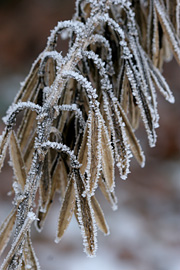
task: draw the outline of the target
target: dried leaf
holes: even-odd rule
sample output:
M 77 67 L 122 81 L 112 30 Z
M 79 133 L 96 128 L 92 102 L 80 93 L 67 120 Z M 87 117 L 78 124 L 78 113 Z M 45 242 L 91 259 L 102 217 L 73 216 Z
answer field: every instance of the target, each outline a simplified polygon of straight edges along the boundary
M 150 60 L 148 62 L 150 71 L 151 73 L 152 78 L 155 84 L 159 90 L 161 94 L 165 97 L 168 102 L 173 103 L 174 103 L 175 100 L 173 95 L 165 79 L 157 68 L 153 66 L 153 65 Z
M 41 212 L 40 207 L 38 209 L 37 216 L 38 218 L 35 224 L 38 231 L 42 231 L 45 220 L 50 209 L 54 199 L 55 193 L 57 190 L 61 192 L 61 196 L 64 197 L 65 195 L 65 191 L 66 189 L 68 176 L 67 171 L 65 167 L 64 161 L 58 156 L 58 157 L 55 161 L 51 169 L 51 188 L 50 195 L 48 198 L 46 210 L 46 212 Z
M 104 217 L 104 214 L 100 206 L 100 205 L 94 195 L 93 197 L 92 195 L 91 200 L 91 204 L 94 212 L 94 216 L 97 224 L 100 230 L 106 235 L 110 234 L 109 233 L 109 229 L 108 226 Z
M 3 166 L 4 162 L 4 160 L 5 158 L 8 145 L 11 132 L 10 131 L 7 127 L 6 127 L 4 131 L 0 137 L 0 173 Z
M 170 44 L 171 48 L 178 63 L 180 64 L 180 42 L 178 38 L 174 28 L 165 10 L 165 8 L 162 2 L 163 1 L 155 0 L 155 6 L 159 21 L 160 21 L 161 25 L 162 28 L 164 32 L 167 37 Z
M 33 65 L 29 74 L 22 86 L 14 102 L 17 103 L 20 101 L 23 102 L 29 101 L 34 94 L 36 90 L 36 86 L 38 85 L 38 71 L 41 61 L 39 56 Z
M 47 153 L 45 157 L 43 167 L 43 172 L 40 181 L 39 186 L 40 202 L 40 211 L 42 212 L 46 212 L 47 204 L 48 204 L 51 190 L 51 183 L 49 167 L 49 153 Z
M 130 148 L 137 161 L 138 161 L 142 168 L 145 164 L 145 157 L 141 147 L 136 137 L 132 128 L 126 115 L 121 107 L 119 103 L 117 103 L 118 108 L 123 121 L 125 124 L 125 130 L 127 137 L 127 139 L 129 143 Z
M 90 161 L 90 166 L 88 163 L 86 169 L 87 175 L 89 179 L 87 183 L 86 190 L 90 192 L 91 195 L 93 195 L 96 187 L 97 187 L 97 184 L 100 172 L 101 166 L 101 139 L 100 141 L 101 135 L 101 123 L 99 120 L 99 116 L 92 111 L 91 118 L 90 126 L 88 130 L 88 143 L 87 141 L 88 147 L 88 158 Z
M 155 7 L 153 1 L 149 1 L 149 14 L 148 19 L 149 25 L 148 23 L 147 41 L 148 53 L 153 62 L 154 66 L 158 66 L 159 62 L 159 50 L 162 48 L 159 48 L 161 36 L 159 36 L 159 26 L 157 16 L 155 9 Z
M 15 174 L 16 179 L 20 186 L 23 192 L 26 181 L 26 171 L 24 162 L 20 148 L 16 135 L 14 131 L 12 131 L 10 138 L 10 155 L 13 166 L 14 176 Z
M 102 118 L 101 129 L 101 140 L 102 158 L 102 168 L 106 182 L 108 186 L 109 190 L 111 190 L 112 191 L 114 187 L 114 161 L 113 152 L 109 138 L 107 129 Z
M 75 205 L 75 196 L 74 181 L 73 176 L 70 176 L 69 182 L 66 190 L 64 198 L 62 204 L 58 221 L 58 227 L 57 231 L 56 242 L 58 243 L 62 237 L 70 222 L 74 211 Z
M 102 176 L 101 178 L 100 176 L 99 182 L 99 186 L 103 194 L 106 199 L 111 205 L 113 210 L 117 210 L 117 199 L 115 195 L 114 191 L 111 191 L 109 190 L 106 182 L 104 176 Z
M 29 145 L 31 145 L 31 143 L 35 135 L 36 131 L 36 126 L 37 122 L 36 119 L 37 115 L 36 112 L 30 111 L 26 111 L 24 117 L 22 124 L 22 125 L 18 131 L 18 138 L 20 142 L 21 150 L 23 154 L 24 155 L 29 154 Z
M 95 189 L 97 186 L 97 182 L 98 180 L 101 167 L 101 139 L 100 141 L 101 135 L 101 123 L 99 119 L 99 116 L 92 110 L 89 114 L 86 127 L 84 133 L 82 144 L 79 152 L 78 159 L 79 161 L 82 165 L 80 169 L 82 174 L 87 173 L 86 190 L 86 192 L 89 192 L 92 196 L 94 193 Z
M 81 165 L 82 163 L 82 166 L 80 168 L 81 174 L 84 175 L 87 165 L 88 157 L 88 143 L 87 145 L 88 139 L 88 124 L 86 124 L 86 125 L 83 136 L 82 143 L 80 147 L 79 153 L 78 156 L 78 160 Z
M 35 214 L 31 212 L 29 212 L 25 220 L 21 229 L 20 230 L 18 235 L 12 245 L 10 250 L 1 267 L 2 270 L 11 269 L 11 267 L 13 267 L 14 262 L 15 262 L 17 268 L 18 266 L 22 259 L 22 254 L 20 255 L 19 253 L 24 244 L 26 239 L 27 231 L 29 231 L 30 227 L 32 223 L 35 219 Z M 16 252 L 17 254 L 17 259 L 16 256 Z M 17 260 L 16 263 L 14 260 Z M 20 256 L 21 258 L 21 260 L 20 261 Z
M 85 196 L 86 197 L 82 196 L 83 192 L 84 194 L 85 186 L 83 182 L 82 177 L 79 170 L 74 168 L 73 172 L 75 181 L 75 189 L 76 195 L 77 207 L 78 213 L 77 213 L 82 235 L 83 237 L 83 242 L 85 249 L 85 251 L 89 257 L 95 256 L 96 248 L 96 241 L 97 243 L 96 236 L 96 228 L 94 214 L 91 204 L 90 198 L 89 195 Z
M 150 105 L 148 100 L 144 92 L 143 91 L 137 71 L 132 63 L 130 63 L 130 66 L 127 62 L 126 64 L 127 76 L 128 76 L 132 91 L 133 94 L 136 99 L 137 104 L 140 110 L 141 116 L 143 120 L 148 136 L 149 143 L 151 147 L 155 146 L 156 141 L 156 137 L 155 128 L 153 120 L 153 112 Z
M 5 219 L 0 228 L 0 255 L 2 254 L 6 246 L 7 245 L 11 235 L 15 222 L 16 218 L 16 214 L 17 212 L 15 208 L 12 209 L 12 210 L 6 219 Z
M 109 102 L 111 109 L 111 117 L 113 125 L 113 141 L 115 149 L 115 155 L 117 164 L 116 164 L 119 170 L 120 174 L 120 176 L 122 179 L 126 179 L 129 172 L 129 167 L 130 157 L 128 147 L 127 139 L 124 127 L 124 125 L 117 106 L 117 100 L 114 96 L 110 96 L 112 97 L 109 97 Z
M 129 116 L 131 125 L 133 129 L 134 130 L 135 130 L 139 127 L 140 115 L 140 111 L 138 106 L 136 102 L 134 97 L 133 97 L 132 93 L 130 93 L 129 98 Z
M 35 252 L 32 246 L 32 243 L 30 237 L 30 232 L 28 232 L 26 241 L 24 246 L 23 253 L 24 269 L 39 270 L 40 270 L 40 268 L 38 260 L 35 254 Z

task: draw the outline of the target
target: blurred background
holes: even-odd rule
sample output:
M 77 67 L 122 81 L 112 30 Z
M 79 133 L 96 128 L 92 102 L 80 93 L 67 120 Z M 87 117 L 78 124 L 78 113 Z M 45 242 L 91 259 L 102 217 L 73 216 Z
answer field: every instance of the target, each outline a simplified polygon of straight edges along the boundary
M 158 135 L 157 145 L 154 149 L 149 148 L 143 126 L 138 130 L 137 135 L 140 140 L 146 156 L 146 166 L 142 170 L 132 159 L 131 173 L 126 181 L 119 180 L 118 172 L 116 178 L 116 193 L 118 200 L 118 210 L 114 212 L 99 192 L 97 196 L 104 211 L 111 232 L 109 236 L 104 237 L 101 232 L 98 232 L 98 249 L 96 258 L 88 259 L 83 251 L 82 240 L 75 218 L 71 223 L 62 240 L 58 245 L 54 243 L 57 221 L 60 205 L 59 198 L 49 214 L 43 232 L 39 235 L 33 228 L 32 232 L 33 244 L 41 266 L 42 270 L 79 270 L 83 269 L 124 270 L 180 270 L 180 122 L 180 68 L 173 59 L 171 63 L 165 64 L 163 73 L 173 92 L 176 100 L 175 104 L 169 104 L 158 94 L 160 121 L 160 127 L 157 131 Z M 51 29 L 56 25 L 59 20 L 70 19 L 74 11 L 75 1 L 69 0 L 0 0 L 0 116 L 2 117 L 13 100 L 20 86 L 20 82 L 27 76 L 32 63 L 44 48 Z M 6 217 L 12 207 L 11 200 L 7 195 L 12 183 L 12 172 L 6 162 L 0 176 L 0 223 Z M 0 119 L 0 132 L 5 127 Z

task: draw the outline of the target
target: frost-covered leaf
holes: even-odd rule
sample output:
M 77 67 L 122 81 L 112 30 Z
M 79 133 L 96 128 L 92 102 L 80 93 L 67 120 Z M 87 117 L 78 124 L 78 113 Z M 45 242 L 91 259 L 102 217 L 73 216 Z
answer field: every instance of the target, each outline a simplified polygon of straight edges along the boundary
M 137 139 L 135 135 L 127 117 L 123 110 L 118 102 L 117 101 L 117 106 L 119 110 L 120 114 L 125 125 L 125 131 L 127 136 L 127 140 L 129 144 L 131 150 L 133 154 L 139 163 L 142 167 L 145 165 L 145 157 L 138 140 Z
M 0 228 L 0 256 L 8 243 L 9 240 L 15 223 L 16 217 L 16 212 L 17 212 L 15 208 L 13 208 L 9 215 L 7 217 L 3 222 Z
M 148 136 L 150 146 L 152 147 L 155 146 L 156 141 L 156 137 L 155 128 L 153 120 L 153 113 L 145 95 L 145 94 L 143 91 L 137 71 L 133 65 L 132 63 L 131 66 L 127 63 L 126 64 L 126 70 L 129 81 L 130 82 L 133 94 L 136 99 L 137 104 L 140 110 L 141 116 L 143 120 Z
M 106 199 L 111 205 L 113 210 L 116 210 L 117 208 L 117 199 L 115 194 L 114 191 L 110 191 L 105 180 L 104 176 L 102 176 L 101 178 L 100 176 L 99 182 L 99 186 L 102 192 Z
M 3 166 L 4 162 L 4 161 L 6 154 L 7 149 L 10 136 L 11 133 L 9 129 L 8 130 L 7 126 L 0 137 L 0 172 Z
M 67 184 L 68 179 L 68 175 L 67 170 L 64 163 L 63 159 L 58 155 L 52 165 L 51 171 L 50 176 L 51 174 L 51 185 L 50 196 L 48 197 L 46 211 L 44 212 L 41 211 L 39 206 L 37 213 L 37 219 L 36 224 L 35 224 L 38 231 L 42 231 L 46 218 L 49 212 L 54 200 L 54 198 L 56 191 L 60 192 L 62 198 L 64 198 Z
M 39 56 L 33 65 L 28 76 L 22 84 L 22 86 L 20 90 L 15 99 L 14 103 L 17 103 L 21 101 L 24 102 L 29 101 L 35 92 L 37 84 L 38 84 L 38 71 L 40 63 L 40 58 Z
M 80 168 L 81 174 L 84 175 L 87 165 L 88 159 L 88 143 L 87 145 L 88 139 L 88 130 L 89 126 L 88 121 L 87 121 L 83 136 L 82 142 L 80 148 L 78 156 L 78 160 L 81 165 L 82 163 L 82 166 Z
M 23 259 L 25 268 L 24 269 L 36 270 L 40 270 L 40 268 L 39 263 L 34 250 L 32 244 L 30 237 L 30 232 L 27 233 L 27 238 L 24 246 L 23 253 Z
M 163 1 L 155 0 L 155 6 L 157 14 L 163 30 L 167 37 L 173 51 L 175 57 L 178 63 L 180 64 L 180 41 L 170 20 L 168 16 L 166 11 L 165 10 L 164 4 L 161 2 Z
M 154 82 L 157 87 L 162 95 L 166 98 L 165 99 L 171 103 L 174 103 L 175 100 L 173 95 L 165 79 L 158 69 L 155 67 L 153 65 L 150 60 L 148 61 L 151 75 Z
M 159 31 L 160 25 L 158 24 L 158 20 L 157 15 L 154 4 L 154 1 L 149 1 L 149 9 L 148 22 L 147 41 L 147 45 L 148 53 L 153 62 L 153 63 L 155 66 L 159 66 L 160 47 L 160 41 L 162 38 L 162 36 L 160 36 Z
M 74 181 L 73 176 L 74 175 L 70 176 L 69 182 L 66 189 L 64 198 L 62 204 L 59 217 L 58 220 L 58 226 L 57 231 L 56 242 L 59 242 L 68 226 L 70 222 L 74 211 L 75 205 L 75 196 Z
M 45 157 L 43 167 L 43 172 L 40 181 L 39 185 L 40 201 L 39 200 L 40 207 L 40 211 L 42 212 L 46 212 L 46 209 L 48 204 L 51 191 L 51 185 L 50 172 L 50 168 L 49 153 L 47 153 Z
M 101 166 L 101 141 L 100 143 L 101 137 L 101 121 L 99 117 L 94 111 L 90 111 L 86 126 L 85 128 L 83 137 L 82 142 L 78 156 L 78 160 L 82 165 L 80 168 L 82 175 L 86 172 L 87 174 L 86 188 L 86 192 L 90 192 L 90 194 L 93 194 L 97 186 L 97 182 L 99 177 Z
M 26 240 L 27 231 L 28 231 L 31 225 L 31 224 L 35 219 L 35 214 L 31 212 L 29 212 L 23 225 L 19 232 L 19 233 L 12 245 L 10 250 L 1 267 L 2 270 L 8 269 L 9 266 L 9 269 L 14 269 L 10 267 L 12 267 L 16 265 L 17 266 L 13 268 L 16 269 L 21 262 L 22 260 L 22 258 L 20 260 L 20 256 L 19 251 L 21 251 L 22 246 L 23 247 Z M 16 255 L 17 252 L 17 257 Z M 22 257 L 22 253 L 21 256 Z
M 130 153 L 128 148 L 129 146 L 127 142 L 127 139 L 125 131 L 124 124 L 120 115 L 117 105 L 117 99 L 111 94 L 113 96 L 106 98 L 104 94 L 104 99 L 107 99 L 105 102 L 106 103 L 108 102 L 110 107 L 110 111 L 108 112 L 109 116 L 108 116 L 110 121 L 112 122 L 113 127 L 112 131 L 114 147 L 115 147 L 115 152 L 116 164 L 118 168 L 120 173 L 120 177 L 123 179 L 126 179 L 129 172 Z
M 76 197 L 77 205 L 77 210 L 78 220 L 80 225 L 81 231 L 83 238 L 83 242 L 87 255 L 91 257 L 94 256 L 97 248 L 96 229 L 95 219 L 94 216 L 94 212 L 91 205 L 91 200 L 89 195 L 83 196 L 81 195 L 83 194 L 85 190 L 85 186 L 83 182 L 82 176 L 79 170 L 78 169 L 74 169 L 72 173 L 74 174 L 75 188 Z
M 101 140 L 102 158 L 102 168 L 106 182 L 110 190 L 112 191 L 114 187 L 114 159 L 113 152 L 107 129 L 104 123 L 103 119 L 102 118 L 101 129 Z
M 88 148 L 87 157 L 88 158 L 86 170 L 87 175 L 86 188 L 86 192 L 89 192 L 92 196 L 97 186 L 98 179 L 100 174 L 101 166 L 101 125 L 100 116 L 96 114 L 93 110 L 89 113 L 88 124 L 87 122 L 88 128 L 88 137 L 87 144 Z
M 33 139 L 36 132 L 36 128 L 37 124 L 36 119 L 37 115 L 36 113 L 31 111 L 26 111 L 22 123 L 18 131 L 17 135 L 20 143 L 21 149 L 22 152 L 25 157 L 26 153 L 27 152 L 28 152 L 29 145 L 31 145 Z
M 136 1 L 122 0 L 76 0 L 76 13 L 72 20 L 61 22 L 52 30 L 45 49 L 39 56 L 33 65 L 14 102 L 3 119 L 7 127 L 0 139 L 0 169 L 3 164 L 11 132 L 10 149 L 15 175 L 13 186 L 15 193 L 14 204 L 17 208 L 17 214 L 11 213 L 2 227 L 0 236 L 2 240 L 0 246 L 3 249 L 8 241 L 14 222 L 16 224 L 11 248 L 3 264 L 2 269 L 22 270 L 27 268 L 38 269 L 38 264 L 31 245 L 29 232 L 31 224 L 35 217 L 31 211 L 35 207 L 36 199 L 40 202 L 37 212 L 36 228 L 41 231 L 54 199 L 55 193 L 60 191 L 60 195 L 63 199 L 59 220 L 59 227 L 56 241 L 60 239 L 68 225 L 74 212 L 81 230 L 86 253 L 90 256 L 94 256 L 96 249 L 96 225 L 107 235 L 108 228 L 101 208 L 95 197 L 95 191 L 98 185 L 103 194 L 114 210 L 117 208 L 117 199 L 114 192 L 114 165 L 115 161 L 119 169 L 121 178 L 125 179 L 129 171 L 131 151 L 142 167 L 144 163 L 144 155 L 134 132 L 142 118 L 146 130 L 150 146 L 155 146 L 156 136 L 155 130 L 158 126 L 158 116 L 155 86 L 169 102 L 174 102 L 173 96 L 161 72 L 164 61 L 170 61 L 172 52 L 180 63 L 180 7 L 179 0 L 162 0 Z M 64 56 L 58 51 L 57 43 L 59 38 L 70 38 L 68 53 Z M 25 109 L 17 123 L 17 136 L 12 130 L 15 125 L 18 114 Z
M 109 234 L 109 229 L 105 219 L 104 214 L 95 196 L 92 196 L 91 199 L 91 203 L 94 213 L 94 215 L 97 225 L 102 232 L 106 235 Z
M 19 184 L 22 191 L 24 190 L 24 187 L 26 183 L 26 170 L 24 162 L 20 148 L 16 135 L 14 131 L 11 132 L 10 141 L 10 155 L 13 168 L 14 174 L 16 179 Z
M 140 111 L 135 99 L 132 93 L 132 91 L 129 95 L 129 119 L 132 127 L 135 132 L 136 128 L 137 130 L 139 126 L 140 116 Z

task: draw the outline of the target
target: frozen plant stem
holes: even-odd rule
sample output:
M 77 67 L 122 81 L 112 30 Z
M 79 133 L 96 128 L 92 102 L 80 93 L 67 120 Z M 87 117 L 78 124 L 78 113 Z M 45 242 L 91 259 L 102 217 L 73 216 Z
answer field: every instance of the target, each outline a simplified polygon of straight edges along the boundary
M 28 265 L 29 269 L 39 269 L 39 265 L 30 240 L 30 224 L 36 218 L 36 228 L 41 231 L 54 197 L 55 192 L 60 190 L 63 199 L 59 215 L 56 242 L 60 240 L 66 229 L 74 212 L 82 233 L 85 251 L 88 256 L 95 256 L 96 246 L 97 225 L 104 234 L 108 234 L 109 230 L 102 210 L 96 198 L 95 193 L 98 186 L 114 210 L 117 202 L 114 190 L 115 186 L 114 173 L 115 164 L 118 167 L 121 179 L 126 179 L 129 172 L 130 160 L 133 154 L 140 166 L 144 166 L 145 158 L 139 142 L 135 135 L 135 131 L 138 127 L 139 119 L 143 120 L 150 146 L 154 146 L 156 142 L 156 130 L 159 118 L 157 107 L 156 88 L 170 103 L 174 102 L 174 98 L 165 80 L 161 74 L 162 65 L 164 60 L 169 60 L 172 54 L 180 63 L 179 20 L 180 5 L 178 1 L 149 0 L 147 6 L 145 1 L 115 0 L 102 0 L 96 1 L 76 0 L 76 12 L 73 19 L 69 21 L 59 22 L 48 39 L 47 46 L 34 63 L 14 102 L 8 111 L 4 120 L 6 127 L 0 139 L 0 168 L 2 168 L 8 144 L 10 149 L 10 156 L 15 178 L 13 183 L 14 197 L 14 207 L 10 214 L 0 228 L 0 253 L 7 245 L 15 223 L 15 231 L 12 246 L 3 264 L 1 269 L 23 269 Z M 65 57 L 56 51 L 57 40 L 61 34 L 70 36 L 69 51 Z M 13 129 L 17 114 L 23 110 L 24 114 L 16 134 Z M 34 206 L 36 195 L 39 188 L 39 207 Z M 174 11 L 176 19 L 172 16 Z M 33 211 L 37 213 L 35 217 Z

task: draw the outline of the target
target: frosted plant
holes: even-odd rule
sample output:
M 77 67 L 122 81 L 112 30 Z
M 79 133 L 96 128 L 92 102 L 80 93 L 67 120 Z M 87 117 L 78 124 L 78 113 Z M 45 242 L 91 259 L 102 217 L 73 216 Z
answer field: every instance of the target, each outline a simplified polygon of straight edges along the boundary
M 167 101 L 174 103 L 174 98 L 161 72 L 163 62 L 171 59 L 173 55 L 180 64 L 180 0 L 141 0 L 137 1 L 123 0 L 77 0 L 75 16 L 69 21 L 59 22 L 51 33 L 44 51 L 38 56 L 14 101 L 3 119 L 6 127 L 0 138 L 0 168 L 2 168 L 8 147 L 10 152 L 10 164 L 13 168 L 14 176 L 12 190 L 14 194 L 13 209 L 1 226 L 0 231 L 0 254 L 4 250 L 10 239 L 12 232 L 14 232 L 11 248 L 0 269 L 39 269 L 39 265 L 33 249 L 30 237 L 31 224 L 35 222 L 37 230 L 41 231 L 53 201 L 55 193 L 60 191 L 62 202 L 59 214 L 57 214 L 58 226 L 56 234 L 56 242 L 60 241 L 74 213 L 82 233 L 84 248 L 88 256 L 94 256 L 97 248 L 97 226 L 105 235 L 110 232 L 100 205 L 96 198 L 96 190 L 98 186 L 114 210 L 118 207 L 115 192 L 115 183 L 114 174 L 115 166 L 119 167 L 120 179 L 126 179 L 129 172 L 130 160 L 133 154 L 139 164 L 143 167 L 145 163 L 145 158 L 139 142 L 135 135 L 140 118 L 143 121 L 150 146 L 154 146 L 156 142 L 156 130 L 159 118 L 157 106 L 156 90 L 160 91 Z M 68 54 L 64 57 L 56 49 L 57 41 L 61 38 L 70 38 Z M 21 112 L 21 121 L 16 133 L 14 128 L 18 113 Z M 39 204 L 35 206 L 35 199 L 38 195 Z

